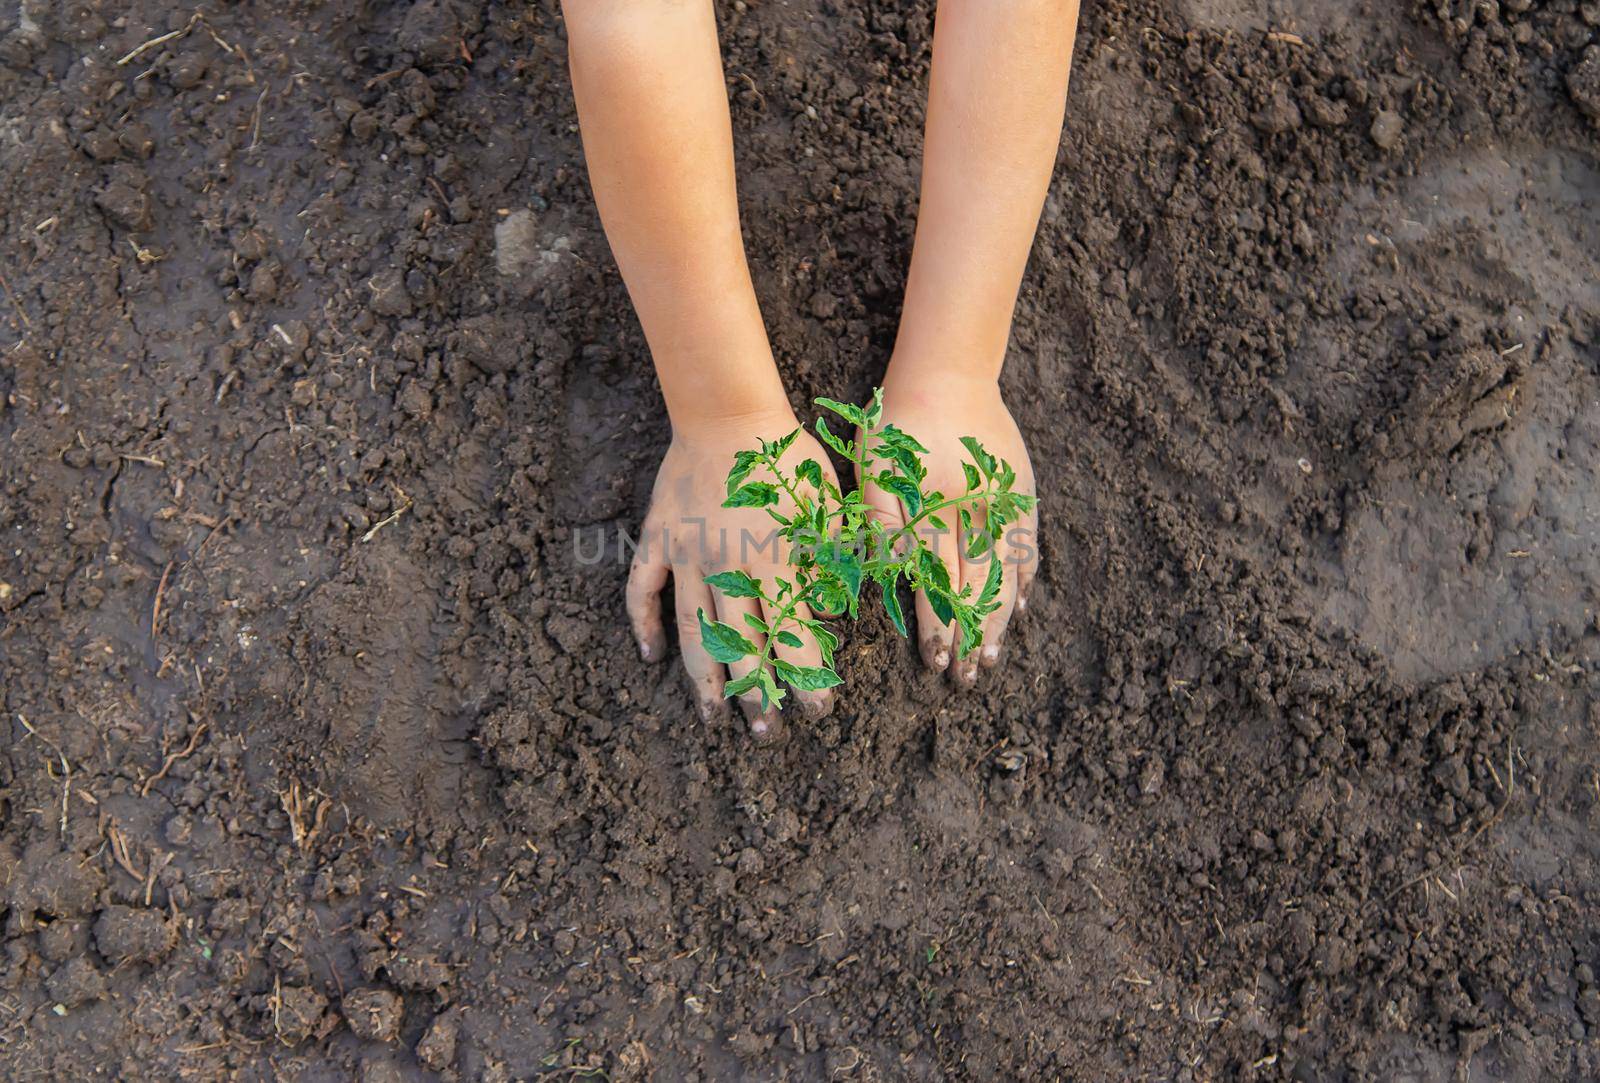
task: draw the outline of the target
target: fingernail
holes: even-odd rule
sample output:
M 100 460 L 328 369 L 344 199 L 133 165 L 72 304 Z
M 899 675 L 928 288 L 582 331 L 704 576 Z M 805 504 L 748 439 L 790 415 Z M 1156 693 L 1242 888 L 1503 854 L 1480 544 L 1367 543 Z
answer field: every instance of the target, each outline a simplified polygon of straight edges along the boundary
M 949 650 L 941 648 L 934 654 L 934 665 L 936 669 L 943 670 L 948 667 L 950 659 Z
M 969 661 L 964 661 L 958 665 L 956 673 L 957 679 L 961 684 L 970 686 L 976 682 L 977 674 L 977 666 L 975 662 Z
M 1027 591 L 1019 594 L 1016 604 L 1016 608 L 1018 612 L 1025 612 L 1028 605 L 1028 598 Z
M 991 666 L 997 663 L 1000 655 L 1000 646 L 997 643 L 985 645 L 982 649 L 982 661 L 987 666 Z
M 771 728 L 770 721 L 764 716 L 759 716 L 749 722 L 752 734 L 758 737 L 763 737 L 769 733 Z
M 809 721 L 817 721 L 827 716 L 831 709 L 831 698 L 824 696 L 806 697 L 800 701 L 802 712 Z
M 653 660 L 652 651 L 650 645 L 645 642 L 639 642 L 638 647 L 639 653 L 641 660 L 648 662 Z

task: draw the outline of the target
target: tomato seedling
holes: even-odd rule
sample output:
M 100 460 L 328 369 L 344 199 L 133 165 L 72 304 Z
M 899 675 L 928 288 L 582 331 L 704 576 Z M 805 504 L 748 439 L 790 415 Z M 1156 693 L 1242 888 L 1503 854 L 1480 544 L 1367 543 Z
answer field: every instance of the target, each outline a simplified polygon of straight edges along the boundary
M 877 583 L 885 612 L 903 637 L 908 631 L 897 591 L 901 583 L 924 592 L 935 615 L 945 626 L 955 621 L 957 656 L 963 658 L 982 643 L 982 619 L 996 609 L 1004 570 L 996 547 L 1006 528 L 1034 506 L 1036 497 L 1013 490 L 1017 475 L 1009 463 L 990 455 L 974 437 L 961 439 L 971 458 L 962 464 L 967 491 L 957 497 L 926 489 L 925 446 L 893 425 L 881 425 L 882 390 L 864 407 L 819 397 L 815 402 L 855 428 L 854 439 L 840 438 L 820 416 L 814 425 L 819 440 L 853 465 L 858 486 L 847 494 L 827 478 L 817 460 L 807 458 L 790 473 L 779 462 L 802 430 L 738 453 L 727 478 L 726 508 L 762 508 L 775 522 L 790 574 L 767 584 L 737 569 L 706 576 L 706 582 L 727 597 L 759 599 L 764 616 L 743 616 L 760 645 L 742 629 L 698 615 L 703 647 L 716 662 L 731 663 L 754 657 L 754 668 L 724 686 L 728 697 L 759 689 L 763 708 L 783 702 L 787 687 L 808 692 L 841 684 L 832 660 L 839 640 L 820 618 L 799 616 L 799 608 L 857 619 L 862 585 Z M 988 575 L 980 590 L 969 584 L 954 589 L 949 569 L 918 529 L 950 530 L 946 515 L 959 522 L 970 561 L 988 560 Z M 863 478 L 898 500 L 904 509 L 906 525 L 890 529 L 874 518 L 859 483 Z M 775 655 L 777 645 L 801 648 L 800 630 L 808 631 L 819 645 L 822 666 L 798 666 Z M 779 510 L 786 495 L 792 508 Z

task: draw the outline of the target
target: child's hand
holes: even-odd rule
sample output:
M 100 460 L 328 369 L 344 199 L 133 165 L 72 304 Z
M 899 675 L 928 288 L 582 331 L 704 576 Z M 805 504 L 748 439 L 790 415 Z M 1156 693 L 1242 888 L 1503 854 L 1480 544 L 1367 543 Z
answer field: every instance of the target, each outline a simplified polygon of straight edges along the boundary
M 752 668 L 749 659 L 726 666 L 712 660 L 701 645 L 697 611 L 742 630 L 760 647 L 764 638 L 750 629 L 743 615 L 761 617 L 761 600 L 728 598 L 705 584 L 705 576 L 724 570 L 741 570 L 767 585 L 786 573 L 786 555 L 771 518 L 764 509 L 725 508 L 726 480 L 736 452 L 758 446 L 761 439 L 776 440 L 799 426 L 792 413 L 783 413 L 708 424 L 677 432 L 661 464 L 627 585 L 627 608 L 642 658 L 653 663 L 666 658 L 667 648 L 659 597 L 670 572 L 674 585 L 678 640 L 683 662 L 703 717 L 709 720 L 725 715 L 724 683 Z M 811 435 L 802 432 L 780 460 L 790 473 L 805 459 L 816 459 L 831 482 L 838 483 L 825 452 Z M 777 710 L 762 711 L 758 691 L 739 698 L 754 734 L 762 739 L 777 734 Z M 820 666 L 822 657 L 814 639 L 804 635 L 802 648 L 776 647 L 776 655 L 798 666 Z M 823 691 L 793 693 L 804 711 L 815 719 L 831 711 L 832 692 Z M 785 494 L 780 509 L 791 514 L 794 505 Z M 808 619 L 812 614 L 802 606 L 798 615 Z M 764 480 L 759 470 L 749 480 Z
M 885 388 L 882 424 L 896 426 L 926 446 L 927 487 L 951 497 L 968 491 L 962 463 L 970 457 L 959 439 L 972 436 L 994 456 L 1009 461 L 1016 471 L 1015 491 L 1035 496 L 1035 481 L 1026 446 L 994 380 L 944 376 L 936 380 L 901 380 L 897 384 L 893 365 Z M 968 686 L 975 682 L 979 663 L 988 669 L 998 663 L 1006 627 L 1014 609 L 1023 610 L 1038 564 L 1036 509 L 1009 528 L 994 550 L 1004 562 L 999 608 L 984 621 L 982 645 L 966 658 L 956 659 L 954 626 L 941 624 L 922 592 L 916 596 L 917 633 L 924 662 L 936 671 L 951 670 L 958 681 Z M 970 583 L 976 592 L 982 589 L 989 570 L 986 557 L 968 561 L 957 522 L 942 531 L 924 522 L 916 531 L 946 563 L 956 588 Z M 900 501 L 870 484 L 866 488 L 867 500 L 890 529 L 904 526 L 905 518 Z

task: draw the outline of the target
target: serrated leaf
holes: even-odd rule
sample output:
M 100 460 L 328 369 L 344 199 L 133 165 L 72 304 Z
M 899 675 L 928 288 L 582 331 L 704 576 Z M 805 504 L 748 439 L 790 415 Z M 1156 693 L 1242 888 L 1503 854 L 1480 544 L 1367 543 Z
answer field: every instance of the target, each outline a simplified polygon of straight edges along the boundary
M 880 447 L 902 448 L 916 454 L 925 455 L 929 453 L 928 449 L 912 436 L 891 424 L 881 429 L 876 435 L 880 442 Z
M 815 429 L 824 444 L 845 458 L 850 459 L 854 458 L 854 450 L 844 440 L 833 434 L 826 424 L 826 418 L 819 417 L 815 423 Z
M 974 461 L 986 478 L 993 477 L 996 467 L 995 460 L 974 437 L 960 437 L 960 441 L 972 456 Z
M 842 682 L 837 673 L 826 667 L 799 666 L 777 659 L 774 664 L 777 675 L 793 688 L 802 691 L 817 691 L 836 686 Z
M 989 569 L 984 586 L 979 595 L 978 601 L 981 606 L 996 599 L 1003 579 L 1002 562 L 997 551 L 991 555 Z
M 837 636 L 829 629 L 819 622 L 813 621 L 807 625 L 817 642 L 824 663 L 831 666 L 834 652 L 838 642 Z
M 880 422 L 883 410 L 883 389 L 879 387 L 874 389 L 872 401 L 865 409 L 865 428 L 870 429 L 876 428 Z
M 882 589 L 884 607 L 894 626 L 901 636 L 907 636 L 908 632 L 903 611 L 896 588 L 897 577 L 883 584 Z
M 852 550 L 836 545 L 824 547 L 818 557 L 818 565 L 841 582 L 848 594 L 852 616 L 859 593 L 862 577 L 862 566 L 856 553 Z
M 965 657 L 982 642 L 981 626 L 977 614 L 970 611 L 958 615 L 957 626 L 957 657 Z
M 874 480 L 878 486 L 896 496 L 902 502 L 909 520 L 919 514 L 923 506 L 922 492 L 911 479 L 898 475 L 891 474 L 885 471 L 878 474 Z
M 738 451 L 735 455 L 735 462 L 727 477 L 726 486 L 726 492 L 730 496 L 736 491 L 760 460 L 759 454 L 753 450 Z
M 733 492 L 722 506 L 729 508 L 738 508 L 742 507 L 763 508 L 777 503 L 780 497 L 780 491 L 776 485 L 763 482 L 753 482 L 744 485 Z M 785 521 L 780 517 L 779 522 Z
M 742 694 L 752 689 L 759 683 L 761 670 L 754 669 L 744 675 L 729 681 L 724 686 L 724 697 L 734 697 Z
M 820 464 L 814 459 L 808 458 L 799 465 L 796 470 L 797 477 L 809 483 L 820 492 L 823 488 L 824 476 Z
M 961 465 L 965 476 L 967 491 L 972 492 L 982 488 L 982 479 L 976 467 L 970 462 L 963 461 Z
M 713 574 L 705 577 L 705 582 L 729 598 L 760 598 L 762 593 L 760 583 L 742 570 L 730 570 Z
M 868 427 L 866 413 L 858 406 L 823 397 L 819 397 L 814 400 L 816 404 L 835 413 L 851 424 L 858 427 Z
M 765 711 L 768 707 L 781 705 L 786 693 L 776 685 L 772 669 L 765 667 L 761 667 L 755 671 L 762 691 L 762 710 Z
M 708 655 L 716 662 L 729 663 L 757 653 L 755 645 L 736 629 L 724 623 L 706 620 L 703 608 L 697 611 L 702 645 Z

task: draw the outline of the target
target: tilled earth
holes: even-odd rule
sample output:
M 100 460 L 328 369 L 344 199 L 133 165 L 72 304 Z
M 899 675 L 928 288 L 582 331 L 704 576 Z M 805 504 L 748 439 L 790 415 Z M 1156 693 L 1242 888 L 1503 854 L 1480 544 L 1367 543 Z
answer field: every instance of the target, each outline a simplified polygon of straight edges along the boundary
M 7 1079 L 1582 1080 L 1600 1077 L 1600 484 L 1600 5 L 1591 0 L 1110 0 L 1085 4 L 1065 139 L 1019 311 L 1005 389 L 1034 451 L 1044 511 L 1042 590 L 1008 643 L 1008 664 L 967 695 L 928 675 L 882 620 L 846 639 L 841 709 L 770 748 L 696 721 L 677 668 L 638 664 L 623 619 L 619 532 L 638 523 L 668 430 L 644 347 L 587 195 L 555 1 L 175 6 L 25 0 L 0 12 L 0 701 L 8 740 L 0 756 L 0 1075 Z M 746 0 L 720 6 L 752 264 L 793 398 L 863 396 L 882 376 L 912 234 L 932 5 Z

